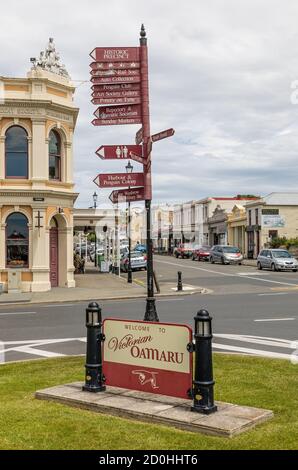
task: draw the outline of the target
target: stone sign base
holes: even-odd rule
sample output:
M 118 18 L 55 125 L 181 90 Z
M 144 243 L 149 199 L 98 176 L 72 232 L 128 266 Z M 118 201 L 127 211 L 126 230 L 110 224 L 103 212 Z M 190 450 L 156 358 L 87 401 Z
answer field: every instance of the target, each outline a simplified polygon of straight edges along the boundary
M 191 400 L 147 393 L 108 386 L 106 392 L 95 393 L 83 392 L 82 387 L 83 383 L 78 382 L 65 385 L 61 385 L 38 391 L 35 395 L 37 399 L 54 401 L 76 407 L 87 409 L 91 411 L 158 424 L 173 426 L 183 430 L 208 434 L 225 437 L 232 437 L 253 427 L 273 417 L 273 412 L 269 410 L 237 405 L 221 402 L 216 402 L 219 411 L 208 416 L 191 411 Z

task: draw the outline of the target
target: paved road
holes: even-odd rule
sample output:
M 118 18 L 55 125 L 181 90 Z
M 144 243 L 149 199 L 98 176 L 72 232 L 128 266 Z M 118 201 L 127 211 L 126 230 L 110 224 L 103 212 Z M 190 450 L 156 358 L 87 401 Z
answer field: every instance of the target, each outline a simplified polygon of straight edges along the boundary
M 214 350 L 236 352 L 290 359 L 296 348 L 294 342 L 298 340 L 298 315 L 297 311 L 298 289 L 298 273 L 289 273 L 259 272 L 254 268 L 243 266 L 223 266 L 155 256 L 156 271 L 162 280 L 174 281 L 177 270 L 182 270 L 185 283 L 193 285 L 202 285 L 213 291 L 209 295 L 190 295 L 183 297 L 161 298 L 156 302 L 160 321 L 193 324 L 193 317 L 198 309 L 206 307 L 213 316 L 214 340 Z M 0 308 L 0 338 L 3 342 L 0 348 L 0 358 L 2 362 L 74 354 L 85 354 L 85 337 L 86 331 L 84 327 L 86 302 L 74 304 L 38 305 Z M 126 301 L 102 301 L 103 317 L 143 319 L 145 304 L 144 300 L 137 299 Z M 144 274 L 136 273 L 139 279 L 144 279 Z

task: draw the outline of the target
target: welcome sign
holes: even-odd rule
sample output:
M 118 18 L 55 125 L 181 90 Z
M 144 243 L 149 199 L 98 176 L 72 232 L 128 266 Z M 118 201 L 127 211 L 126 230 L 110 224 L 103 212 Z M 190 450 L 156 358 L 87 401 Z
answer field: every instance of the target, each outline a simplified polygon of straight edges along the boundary
M 112 319 L 105 319 L 103 323 L 103 331 L 105 336 L 103 356 L 103 372 L 106 378 L 107 385 L 183 398 L 189 398 L 189 391 L 192 386 L 192 355 L 188 350 L 188 344 L 192 342 L 192 329 L 185 325 Z

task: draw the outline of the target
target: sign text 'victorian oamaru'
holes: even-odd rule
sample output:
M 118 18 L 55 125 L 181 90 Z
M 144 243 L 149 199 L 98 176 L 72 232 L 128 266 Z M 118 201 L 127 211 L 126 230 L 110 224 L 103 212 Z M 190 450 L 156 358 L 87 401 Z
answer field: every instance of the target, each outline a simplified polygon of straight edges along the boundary
M 93 125 L 109 125 L 132 124 L 141 123 L 141 105 L 117 105 L 115 106 L 109 106 L 99 107 L 93 114 L 97 117 L 92 122 Z
M 144 182 L 144 177 L 143 173 L 133 173 L 129 174 L 125 173 L 112 173 L 110 174 L 99 174 L 94 180 L 95 184 L 96 184 L 101 188 L 124 187 L 128 187 L 143 186 Z
M 112 191 L 112 192 L 109 197 L 109 198 L 113 204 L 123 202 L 134 202 L 144 200 L 144 189 L 145 188 L 141 187 L 140 188 L 126 189 L 122 190 L 118 190 Z
M 163 323 L 153 323 L 127 320 L 107 319 L 103 321 L 103 331 L 105 336 L 103 360 L 103 372 L 106 378 L 107 385 L 183 398 L 190 398 L 190 391 L 192 387 L 192 355 L 188 350 L 188 346 L 192 341 L 192 331 L 188 326 Z
M 105 145 L 100 147 L 96 150 L 96 154 L 102 159 L 130 159 L 135 160 L 143 164 L 142 151 L 142 145 Z

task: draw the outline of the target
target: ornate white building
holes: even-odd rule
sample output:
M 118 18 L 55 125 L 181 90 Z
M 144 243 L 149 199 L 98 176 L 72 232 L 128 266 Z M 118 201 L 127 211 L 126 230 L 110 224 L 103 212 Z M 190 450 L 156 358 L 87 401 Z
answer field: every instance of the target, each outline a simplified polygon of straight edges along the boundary
M 41 53 L 39 59 L 31 59 L 33 66 L 25 78 L 0 77 L 0 274 L 0 281 L 6 291 L 46 291 L 55 286 L 74 287 L 73 248 L 73 205 L 77 195 L 74 191 L 73 176 L 73 134 L 78 113 L 73 101 L 73 96 L 75 89 L 65 68 L 61 63 L 52 38 L 45 51 Z

